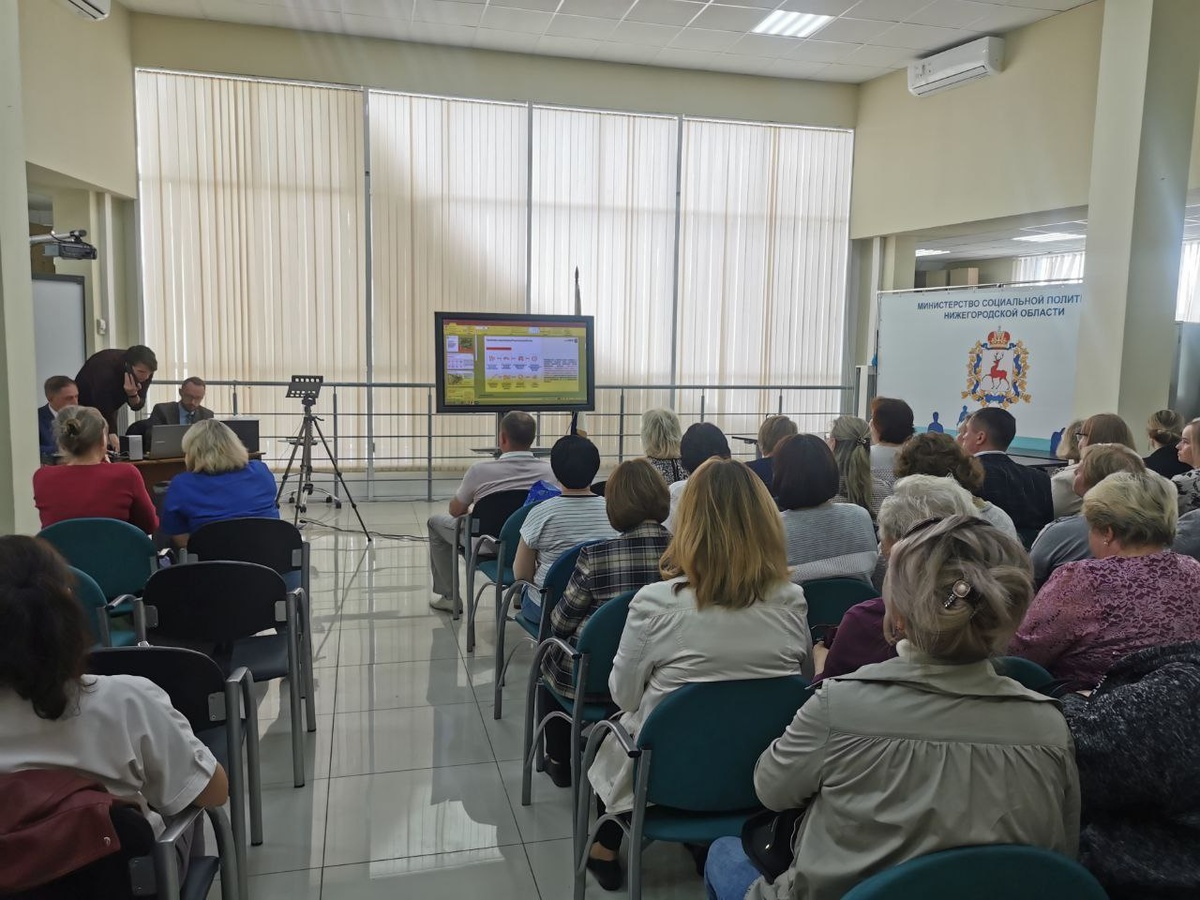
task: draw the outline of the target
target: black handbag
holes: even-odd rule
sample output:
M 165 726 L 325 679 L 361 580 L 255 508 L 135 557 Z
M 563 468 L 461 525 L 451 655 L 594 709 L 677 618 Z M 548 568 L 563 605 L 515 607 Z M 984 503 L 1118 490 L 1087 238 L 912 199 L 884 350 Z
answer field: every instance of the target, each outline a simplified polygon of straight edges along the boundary
M 797 825 L 804 813 L 804 809 L 792 809 L 777 813 L 767 810 L 753 815 L 744 823 L 741 833 L 742 847 L 749 860 L 770 885 L 790 867 L 794 859 L 792 840 Z

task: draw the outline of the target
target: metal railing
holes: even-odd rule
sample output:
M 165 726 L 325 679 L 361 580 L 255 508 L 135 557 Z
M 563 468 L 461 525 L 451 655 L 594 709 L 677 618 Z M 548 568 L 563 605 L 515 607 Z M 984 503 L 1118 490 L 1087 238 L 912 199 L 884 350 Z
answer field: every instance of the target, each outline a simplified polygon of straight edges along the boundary
M 495 413 L 436 413 L 434 383 L 326 381 L 313 412 L 356 500 L 433 500 L 451 496 L 466 468 L 496 442 Z M 729 435 L 735 458 L 754 458 L 756 448 L 751 440 L 765 415 L 788 414 L 804 432 L 824 433 L 831 419 L 850 407 L 854 388 L 849 385 L 675 385 L 597 385 L 595 411 L 583 414 L 583 427 L 602 452 L 602 473 L 625 459 L 642 455 L 639 421 L 644 410 L 663 406 L 675 409 L 685 429 L 695 421 L 711 421 Z M 260 419 L 260 444 L 265 462 L 279 473 L 286 466 L 303 418 L 301 402 L 284 398 L 287 381 L 213 381 L 209 381 L 205 405 L 221 416 L 254 417 Z M 569 428 L 569 413 L 536 413 L 540 446 L 548 446 Z M 339 496 L 324 449 L 318 446 L 313 452 L 315 482 Z M 159 386 L 177 386 L 179 381 L 161 381 Z

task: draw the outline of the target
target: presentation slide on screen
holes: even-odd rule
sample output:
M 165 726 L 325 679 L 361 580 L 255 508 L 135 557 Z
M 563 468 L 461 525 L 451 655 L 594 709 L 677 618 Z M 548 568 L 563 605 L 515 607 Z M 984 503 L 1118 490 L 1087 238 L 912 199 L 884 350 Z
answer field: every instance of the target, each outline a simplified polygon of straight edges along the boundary
M 447 405 L 462 406 L 492 405 L 516 408 L 527 402 L 536 404 L 559 403 L 566 405 L 587 403 L 586 327 L 582 326 L 529 322 L 514 324 L 483 321 L 447 321 L 443 325 L 445 372 L 445 398 Z
M 1079 323 L 1086 300 L 1081 283 L 1015 287 L 907 292 L 881 296 L 878 362 L 878 394 L 906 399 L 914 409 L 918 430 L 943 431 L 953 435 L 968 413 L 986 405 L 1007 408 L 1017 420 L 1016 449 L 1052 450 L 1071 418 L 1076 372 Z

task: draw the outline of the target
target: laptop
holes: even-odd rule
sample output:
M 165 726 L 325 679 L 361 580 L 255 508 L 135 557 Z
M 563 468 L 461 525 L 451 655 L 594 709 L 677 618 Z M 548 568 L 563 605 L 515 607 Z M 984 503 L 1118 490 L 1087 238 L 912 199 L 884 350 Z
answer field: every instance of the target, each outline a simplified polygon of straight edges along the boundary
M 219 420 L 234 431 L 249 453 L 257 453 L 260 448 L 260 439 L 259 420 L 255 418 L 231 418 Z
M 179 458 L 183 456 L 182 445 L 183 437 L 191 426 L 185 425 L 157 425 L 150 430 L 150 445 L 146 457 L 152 459 Z

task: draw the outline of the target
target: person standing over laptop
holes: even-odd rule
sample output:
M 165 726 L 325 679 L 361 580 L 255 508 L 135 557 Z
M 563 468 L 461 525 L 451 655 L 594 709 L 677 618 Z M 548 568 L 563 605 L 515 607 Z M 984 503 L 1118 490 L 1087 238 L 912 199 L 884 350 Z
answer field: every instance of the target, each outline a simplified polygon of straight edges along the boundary
M 427 522 L 430 542 L 430 561 L 435 599 L 430 599 L 430 607 L 441 611 L 455 612 L 456 604 L 452 592 L 452 567 L 457 564 L 454 546 L 455 519 L 469 512 L 473 504 L 482 498 L 501 491 L 527 490 L 540 480 L 556 482 L 549 461 L 535 458 L 531 450 L 537 432 L 536 421 L 526 412 L 510 411 L 501 418 L 498 439 L 501 454 L 498 458 L 480 461 L 469 468 L 449 505 L 448 514 L 433 514 Z
M 206 392 L 206 384 L 201 378 L 193 376 L 186 379 L 179 388 L 179 400 L 160 403 L 154 406 L 148 418 L 150 428 L 159 425 L 190 425 L 196 422 L 213 418 L 214 412 L 202 405 Z
M 141 410 L 145 405 L 147 393 L 157 366 L 156 356 L 150 348 L 142 345 L 133 345 L 126 350 L 114 349 L 101 350 L 89 357 L 75 378 L 79 393 L 79 404 L 98 409 L 108 425 L 108 445 L 115 450 L 119 447 L 117 415 L 122 406 L 128 405 L 131 410 Z

